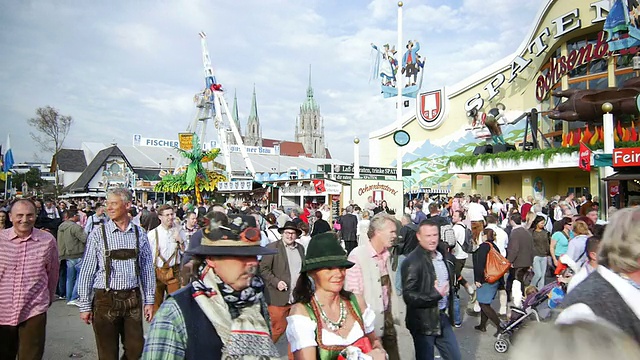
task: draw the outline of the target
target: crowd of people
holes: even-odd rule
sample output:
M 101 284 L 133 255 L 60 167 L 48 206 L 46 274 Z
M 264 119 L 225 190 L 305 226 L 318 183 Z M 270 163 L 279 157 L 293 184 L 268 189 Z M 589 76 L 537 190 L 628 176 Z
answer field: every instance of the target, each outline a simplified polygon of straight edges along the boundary
M 549 202 L 542 200 L 472 196 L 458 194 L 450 198 L 410 200 L 402 216 L 370 198 L 366 204 L 348 204 L 340 214 L 332 214 L 327 205 L 310 203 L 303 207 L 267 209 L 250 204 L 137 203 L 128 189 L 111 189 L 104 201 L 44 201 L 36 199 L 16 199 L 0 212 L 0 358 L 40 359 L 44 352 L 47 310 L 56 297 L 79 309 L 81 321 L 92 325 L 99 359 L 160 359 L 231 358 L 254 359 L 279 358 L 275 345 L 284 335 L 288 343 L 288 359 L 303 359 L 400 359 L 397 326 L 404 326 L 411 334 L 414 346 L 411 359 L 434 359 L 436 347 L 442 359 L 461 359 L 461 353 L 455 330 L 464 322 L 464 314 L 480 318 L 475 330 L 484 333 L 490 320 L 499 335 L 511 321 L 510 309 L 521 306 L 523 298 L 555 281 L 556 268 L 572 267 L 574 274 L 567 287 L 554 330 L 558 337 L 580 337 L 584 329 L 613 332 L 620 338 L 619 359 L 635 353 L 640 342 L 640 211 L 637 207 L 618 210 L 607 224 L 598 219 L 598 201 L 586 194 L 577 202 L 572 194 Z M 489 277 L 494 259 L 503 257 L 511 265 L 501 276 Z M 460 310 L 460 288 L 469 294 L 466 312 Z M 147 334 L 143 333 L 142 320 L 152 323 Z M 473 272 L 462 272 L 471 257 Z M 524 334 L 521 349 L 532 346 Z M 532 330 L 530 337 L 542 338 L 546 335 Z M 497 297 L 498 311 L 491 307 Z

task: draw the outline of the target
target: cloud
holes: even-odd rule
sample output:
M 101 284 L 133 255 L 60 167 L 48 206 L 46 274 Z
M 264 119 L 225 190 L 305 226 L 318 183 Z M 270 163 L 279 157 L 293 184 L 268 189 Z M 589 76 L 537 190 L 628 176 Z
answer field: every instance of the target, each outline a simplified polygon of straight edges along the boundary
M 373 0 L 365 4 L 361 2 L 324 1 L 296 2 L 247 0 L 242 2 L 215 2 L 204 0 L 95 2 L 81 6 L 52 0 L 32 0 L 28 2 L 6 2 L 0 15 L 3 30 L 0 35 L 0 80 L 4 85 L 0 90 L 1 125 L 12 132 L 12 142 L 18 162 L 29 160 L 35 146 L 28 136 L 26 119 L 34 115 L 37 107 L 50 105 L 77 119 L 64 145 L 78 148 L 83 141 L 129 142 L 133 133 L 159 138 L 173 138 L 190 124 L 197 111 L 191 99 L 204 88 L 204 80 L 199 31 L 206 31 L 208 49 L 217 79 L 227 91 L 226 99 L 232 106 L 233 92 L 237 90 L 241 127 L 245 130 L 254 84 L 256 89 L 259 115 L 265 137 L 293 140 L 296 118 L 305 99 L 311 65 L 312 83 L 325 125 L 325 136 L 333 155 L 345 161 L 352 161 L 352 139 L 357 136 L 362 140 L 361 155 L 367 157 L 367 133 L 395 122 L 395 101 L 381 98 L 377 80 L 370 81 L 371 42 L 396 44 L 397 1 Z M 427 59 L 424 88 L 451 85 L 480 70 L 515 50 L 528 30 L 521 24 L 530 24 L 543 0 L 524 2 L 506 0 L 410 1 L 404 4 L 404 39 L 419 39 L 422 46 L 421 54 Z

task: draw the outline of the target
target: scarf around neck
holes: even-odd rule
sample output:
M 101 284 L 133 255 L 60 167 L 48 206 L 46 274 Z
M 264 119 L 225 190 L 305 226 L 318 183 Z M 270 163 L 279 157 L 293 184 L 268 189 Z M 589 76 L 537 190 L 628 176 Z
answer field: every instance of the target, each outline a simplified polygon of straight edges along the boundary
M 278 358 L 279 354 L 271 338 L 267 308 L 264 303 L 262 290 L 264 286 L 263 281 L 257 276 L 252 278 L 250 287 L 238 292 L 226 284 L 209 268 L 205 268 L 202 277 L 192 283 L 194 290 L 193 298 L 213 325 L 224 344 L 222 350 L 223 358 L 262 359 Z

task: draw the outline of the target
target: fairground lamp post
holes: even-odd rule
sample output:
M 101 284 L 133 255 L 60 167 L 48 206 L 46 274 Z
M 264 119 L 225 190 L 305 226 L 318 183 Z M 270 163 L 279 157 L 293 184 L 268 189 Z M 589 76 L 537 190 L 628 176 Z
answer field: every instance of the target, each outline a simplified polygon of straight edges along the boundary
M 169 162 L 169 166 L 168 171 L 171 172 L 171 168 L 172 162 L 173 161 L 176 159 L 173 157 L 174 156 L 170 154 L 167 158 L 166 160 Z
M 354 179 L 359 179 L 360 175 L 359 146 L 360 140 L 358 137 L 355 137 L 353 141 L 354 145 L 354 170 L 353 168 L 354 175 Z
M 396 81 L 397 85 L 396 122 L 396 126 L 397 130 L 402 130 L 402 108 L 403 104 L 402 97 L 402 91 L 404 86 L 403 82 L 403 76 L 398 76 Z M 398 20 L 397 24 L 398 28 L 398 32 L 397 43 L 400 47 L 402 43 L 402 12 L 403 2 L 399 0 L 398 5 Z M 399 145 L 397 148 L 397 180 L 402 180 L 402 150 Z

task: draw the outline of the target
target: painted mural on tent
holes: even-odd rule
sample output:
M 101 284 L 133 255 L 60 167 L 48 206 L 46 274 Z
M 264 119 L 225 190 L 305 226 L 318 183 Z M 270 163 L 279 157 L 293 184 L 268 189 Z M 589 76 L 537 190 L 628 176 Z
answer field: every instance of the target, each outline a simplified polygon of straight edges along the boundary
M 488 141 L 477 137 L 477 132 L 464 130 L 460 132 L 456 140 L 450 141 L 442 145 L 434 144 L 431 140 L 427 139 L 414 150 L 409 152 L 403 156 L 403 168 L 412 170 L 410 177 L 404 177 L 404 185 L 405 189 L 412 189 L 422 187 L 449 189 L 453 186 L 457 179 L 462 179 L 462 177 L 457 175 L 448 173 L 448 167 L 447 163 L 450 156 L 468 155 L 472 155 L 476 146 L 485 145 Z M 503 125 L 504 140 L 508 143 L 512 144 L 523 140 L 525 122 L 521 121 L 514 125 Z M 395 160 L 392 164 L 388 164 L 395 166 Z

